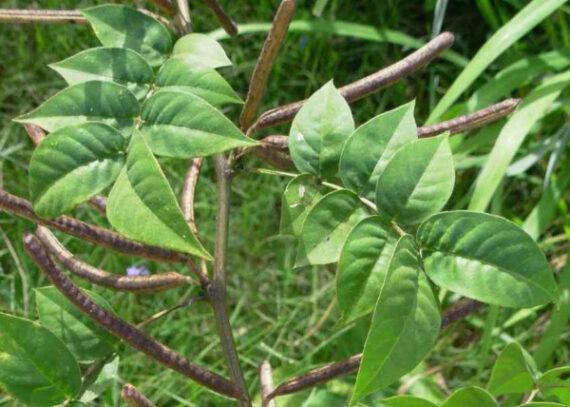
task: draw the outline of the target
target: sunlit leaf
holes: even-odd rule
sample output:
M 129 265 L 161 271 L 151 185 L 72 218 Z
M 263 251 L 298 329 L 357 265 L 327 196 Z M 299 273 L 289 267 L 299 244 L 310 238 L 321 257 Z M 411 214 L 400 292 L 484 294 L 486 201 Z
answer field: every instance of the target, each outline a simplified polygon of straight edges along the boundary
M 426 272 L 437 285 L 471 298 L 488 303 L 511 307 L 531 307 L 557 300 L 557 288 L 547 260 L 542 252 L 530 236 L 512 222 L 494 215 L 468 211 L 440 212 L 428 219 L 418 228 L 417 236 Z
M 30 162 L 29 177 L 30 192 L 35 211 L 42 217 L 52 218 L 68 211 L 78 204 L 84 202 L 113 183 L 124 164 L 126 140 L 118 131 L 107 125 L 100 123 L 87 123 L 78 125 L 66 127 L 53 132 L 38 145 L 33 154 Z
M 172 49 L 172 41 L 171 34 L 165 26 L 155 19 L 133 8 L 121 5 L 108 4 L 82 10 L 81 12 L 92 26 L 97 37 L 104 46 L 126 48 L 134 50 L 143 56 L 152 67 L 160 65 L 165 60 L 166 56 Z
M 175 43 L 173 51 L 173 57 L 182 59 L 191 64 L 199 63 L 200 65 L 211 68 L 218 68 L 232 65 L 232 64 L 222 47 L 218 42 L 207 35 L 198 33 L 192 33 L 184 36 Z
M 111 82 L 95 81 L 80 83 L 64 89 L 48 99 L 36 109 L 24 115 L 18 117 L 15 121 L 22 123 L 33 123 L 50 132 L 72 125 L 95 121 L 104 123 L 116 128 L 123 133 L 130 133 L 134 122 L 134 118 L 139 115 L 139 105 L 137 99 L 129 90 L 122 86 Z
M 129 149 L 126 168 L 120 174 L 108 198 L 107 211 L 107 216 L 112 226 L 125 236 L 148 244 L 189 253 L 208 259 L 212 259 L 191 231 L 183 216 L 173 192 L 158 163 L 139 131 L 135 130 Z
M 153 152 L 158 155 L 179 158 L 187 158 L 205 156 L 240 147 L 256 146 L 257 142 L 247 137 L 226 117 L 218 110 L 203 99 L 193 94 L 163 90 L 155 94 L 145 102 L 142 111 L 142 118 L 144 123 L 140 129 Z
M 435 343 L 441 323 L 441 316 L 438 302 L 427 278 L 421 269 L 415 244 L 412 237 L 408 235 L 401 238 L 398 242 L 376 305 L 357 377 L 351 404 L 373 392 L 388 386 L 413 369 L 426 355 Z

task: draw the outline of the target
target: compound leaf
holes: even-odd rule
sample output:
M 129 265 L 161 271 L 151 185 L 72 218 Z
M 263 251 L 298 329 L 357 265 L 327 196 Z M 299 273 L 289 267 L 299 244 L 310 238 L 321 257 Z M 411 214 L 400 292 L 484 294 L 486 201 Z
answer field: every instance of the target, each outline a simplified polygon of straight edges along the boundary
M 172 41 L 171 34 L 165 26 L 155 19 L 133 8 L 120 5 L 112 5 L 108 4 L 85 9 L 80 11 L 91 25 L 97 37 L 104 46 L 126 48 L 131 49 L 142 55 L 152 67 L 156 67 L 163 63 L 166 57 L 172 48 Z
M 455 177 L 452 153 L 448 141 L 448 136 L 443 135 L 438 137 L 422 139 L 407 144 L 395 153 L 378 179 L 376 190 L 376 201 L 380 215 L 388 219 L 392 219 L 404 224 L 412 224 L 419 223 L 430 215 L 441 210 L 451 195 L 453 190 Z
M 124 48 L 100 47 L 83 51 L 62 61 L 49 66 L 61 75 L 69 85 L 73 85 L 94 80 L 115 82 L 126 87 L 139 99 L 143 98 L 147 93 L 153 78 L 153 71 L 144 58 L 134 51 Z
M 367 337 L 351 403 L 352 404 L 367 395 L 391 384 L 410 371 L 422 360 L 431 349 L 436 340 L 441 323 L 441 316 L 438 303 L 428 279 L 421 269 L 416 246 L 412 237 L 407 235 L 400 238 L 396 246 L 394 255 L 388 269 L 386 277 L 378 298 Z
M 379 175 L 381 174 L 391 158 L 399 148 L 417 139 L 417 129 L 413 114 L 414 110 L 414 101 L 379 115 L 357 128 L 353 134 L 345 143 L 340 160 L 340 169 L 339 174 L 343 182 L 344 186 L 368 198 L 374 199 L 376 186 Z
M 529 235 L 513 223 L 497 216 L 478 212 L 464 211 L 440 212 L 426 220 L 417 231 L 417 239 L 421 248 L 425 270 L 433 281 L 439 286 L 483 302 L 510 307 L 531 307 L 557 300 L 557 288 L 548 263 L 543 253 Z
M 81 375 L 78 365 L 73 356 L 60 340 L 49 330 L 32 321 L 0 313 L 0 361 L 0 382 L 13 397 L 23 403 L 30 406 L 53 406 L 73 397 L 79 393 L 81 386 Z
M 343 315 L 343 321 L 347 323 L 357 318 L 372 312 L 376 303 L 389 266 L 393 258 L 396 245 L 399 235 L 388 222 L 376 215 L 363 220 L 352 229 L 345 242 L 339 260 L 336 283 L 338 303 Z
M 354 132 L 354 123 L 348 103 L 334 86 L 331 80 L 312 95 L 303 105 L 295 117 L 290 130 L 289 147 L 295 166 L 302 172 L 312 173 L 324 178 L 336 176 L 343 146 L 346 140 Z
M 116 128 L 124 134 L 130 134 L 134 118 L 139 115 L 139 105 L 137 99 L 127 88 L 111 82 L 97 81 L 89 81 L 66 88 L 55 94 L 34 110 L 14 120 L 21 123 L 33 123 L 50 132 L 72 125 L 95 121 L 104 123 Z
M 121 172 L 108 198 L 107 216 L 112 226 L 125 236 L 148 244 L 189 253 L 208 259 L 212 259 L 191 231 L 183 216 L 173 192 L 157 161 L 139 131 L 135 129 L 128 154 L 126 168 Z
M 297 267 L 306 265 L 327 264 L 338 261 L 342 247 L 351 229 L 362 219 L 366 216 L 366 212 L 357 195 L 348 190 L 340 190 L 329 193 L 321 198 L 311 209 L 304 220 L 299 240 L 296 263 Z
M 256 146 L 257 142 L 245 136 L 233 123 L 214 107 L 201 98 L 193 94 L 166 90 L 161 90 L 146 101 L 142 110 L 142 118 L 144 122 L 141 131 L 153 152 L 158 155 L 177 158 L 188 158 L 208 155 L 240 147 Z
M 30 163 L 29 174 L 30 193 L 35 209 L 39 216 L 52 218 L 68 211 L 78 204 L 84 202 L 113 183 L 124 164 L 125 159 L 124 154 L 126 140 L 118 131 L 103 123 L 86 123 L 60 129 L 52 133 L 40 143 L 33 153 Z

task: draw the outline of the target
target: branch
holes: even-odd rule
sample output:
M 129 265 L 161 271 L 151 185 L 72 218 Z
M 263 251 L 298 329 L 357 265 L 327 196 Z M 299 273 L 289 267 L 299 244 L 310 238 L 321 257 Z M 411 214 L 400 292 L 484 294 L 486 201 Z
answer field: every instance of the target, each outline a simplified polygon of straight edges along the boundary
M 214 273 L 212 282 L 209 288 L 209 294 L 214 311 L 221 344 L 229 366 L 232 378 L 245 400 L 239 405 L 246 407 L 251 406 L 251 402 L 239 360 L 227 311 L 226 287 L 227 250 L 229 219 L 230 191 L 231 171 L 224 153 L 218 153 L 214 158 L 218 192 L 218 203 L 215 248 Z
M 283 395 L 294 393 L 330 380 L 334 378 L 354 372 L 360 365 L 362 358 L 362 354 L 357 354 L 343 361 L 331 363 L 303 374 L 287 381 L 279 385 L 268 397 L 272 398 Z M 464 300 L 446 310 L 442 316 L 442 323 L 441 327 L 444 328 L 481 308 L 485 304 L 472 300 Z
M 25 234 L 24 243 L 26 250 L 36 264 L 56 288 L 64 295 L 91 320 L 132 347 L 140 351 L 156 361 L 190 378 L 200 384 L 218 393 L 234 398 L 240 398 L 241 394 L 239 390 L 233 383 L 221 376 L 191 363 L 182 356 L 163 344 L 157 341 L 98 305 L 93 301 L 61 271 L 51 259 L 38 238 L 32 234 Z
M 453 34 L 446 32 L 439 35 L 422 47 L 403 59 L 377 72 L 343 87 L 339 89 L 340 93 L 350 103 L 367 96 L 377 91 L 388 87 L 418 70 L 447 49 L 453 44 L 454 39 Z M 250 129 L 253 131 L 291 121 L 305 102 L 304 100 L 273 109 L 264 113 L 254 124 Z
M 287 34 L 290 23 L 294 15 L 296 8 L 296 0 L 282 0 L 280 5 L 275 15 L 271 29 L 266 39 L 251 78 L 247 97 L 241 114 L 240 121 L 241 129 L 245 131 L 251 126 L 254 121 L 266 88 L 266 84 L 273 64 L 282 43 Z
M 175 272 L 169 272 L 161 274 L 156 274 L 148 276 L 123 276 L 110 273 L 90 265 L 73 256 L 49 230 L 43 226 L 39 226 L 36 231 L 36 235 L 48 251 L 62 264 L 66 267 L 74 274 L 89 281 L 94 284 L 108 288 L 117 291 L 123 291 L 137 293 L 154 293 L 170 289 L 194 282 L 190 278 Z
M 115 232 L 104 228 L 89 224 L 71 217 L 65 216 L 60 216 L 51 220 L 43 219 L 36 215 L 30 202 L 10 194 L 0 189 L 0 209 L 26 219 L 43 226 L 52 227 L 65 233 L 88 241 L 108 249 L 134 256 L 137 256 L 168 263 L 176 262 L 180 263 L 193 264 L 192 257 L 186 254 L 153 246 L 146 245 L 126 238 Z
M 192 306 L 196 302 L 209 298 L 205 295 L 198 295 L 200 296 L 193 297 L 180 303 L 176 305 L 162 310 L 153 315 L 149 318 L 137 324 L 136 327 L 139 329 L 141 329 L 163 317 L 179 309 Z
M 435 136 L 450 130 L 451 135 L 482 127 L 507 115 L 514 111 L 521 99 L 510 98 L 470 114 L 464 115 L 451 120 L 429 126 L 418 127 L 418 137 L 422 138 Z
M 24 127 L 29 137 L 33 143 L 36 147 L 46 136 L 45 131 L 40 127 L 36 125 L 29 123 L 25 123 Z M 107 202 L 106 197 L 101 195 L 97 195 L 92 198 L 89 201 L 92 207 L 100 213 L 104 215 L 106 214 L 106 208 Z
M 121 393 L 121 397 L 126 403 L 128 407 L 155 407 L 155 405 L 139 391 L 136 387 L 128 383 L 123 386 Z
M 36 9 L 0 9 L 0 23 L 47 23 L 56 24 L 69 23 L 86 24 L 87 20 L 83 16 L 78 10 L 58 10 Z M 141 12 L 153 18 L 158 20 L 165 25 L 170 27 L 170 22 L 163 17 L 145 9 L 137 9 Z
M 267 360 L 263 360 L 259 367 L 259 378 L 260 382 L 262 403 L 262 407 L 276 407 L 276 403 L 274 399 L 268 398 L 268 397 L 273 389 L 273 382 L 272 371 L 271 366 Z
M 218 0 L 205 0 L 205 2 L 214 14 L 218 20 L 223 29 L 231 36 L 236 36 L 238 32 L 238 28 L 236 24 L 232 18 L 228 15 L 220 4 Z

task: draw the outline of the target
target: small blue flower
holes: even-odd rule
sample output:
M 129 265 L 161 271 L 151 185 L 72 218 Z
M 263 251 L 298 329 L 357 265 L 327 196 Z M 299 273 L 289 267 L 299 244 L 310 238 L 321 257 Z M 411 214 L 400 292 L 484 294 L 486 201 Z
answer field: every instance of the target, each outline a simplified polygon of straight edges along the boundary
M 142 266 L 138 266 L 132 265 L 126 269 L 126 275 L 130 277 L 139 276 L 148 276 L 151 274 L 149 270 L 146 267 Z

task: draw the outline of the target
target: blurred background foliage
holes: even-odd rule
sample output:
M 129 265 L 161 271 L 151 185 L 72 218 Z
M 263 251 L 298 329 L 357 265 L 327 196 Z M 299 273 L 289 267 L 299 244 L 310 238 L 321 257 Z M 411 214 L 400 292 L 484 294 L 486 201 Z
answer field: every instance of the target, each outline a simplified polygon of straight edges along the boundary
M 299 0 L 294 25 L 273 68 L 263 106 L 263 110 L 307 97 L 331 78 L 339 87 L 398 60 L 441 30 L 454 32 L 456 40 L 452 52 L 397 84 L 351 105 L 358 125 L 382 112 L 416 98 L 416 120 L 422 125 L 469 61 L 486 42 L 530 2 L 522 0 L 486 0 L 414 1 L 340 0 L 318 1 L 323 8 L 320 17 L 312 13 L 316 0 Z M 253 393 L 257 391 L 256 369 L 262 358 L 268 358 L 275 369 L 275 381 L 306 369 L 360 352 L 366 332 L 362 323 L 337 327 L 338 313 L 334 301 L 334 268 L 318 267 L 292 270 L 296 244 L 290 237 L 278 235 L 281 193 L 288 179 L 250 172 L 248 168 L 266 166 L 251 157 L 237 173 L 232 188 L 230 263 L 228 294 L 238 348 Z M 427 360 L 401 382 L 370 398 L 364 405 L 374 405 L 374 400 L 405 391 L 438 401 L 462 384 L 484 385 L 497 354 L 509 342 L 515 339 L 536 356 L 538 351 L 543 368 L 570 364 L 568 317 L 558 317 L 556 329 L 548 328 L 552 313 L 559 311 L 547 306 L 528 310 L 484 310 L 447 329 Z M 565 265 L 570 233 L 567 186 L 570 175 L 567 122 L 569 102 L 565 80 L 560 94 L 532 124 L 522 146 L 509 146 L 514 161 L 493 195 L 489 210 L 521 224 L 530 216 L 525 224 L 544 249 L 557 275 Z M 0 24 L 0 186 L 9 192 L 27 198 L 27 166 L 33 147 L 22 128 L 10 119 L 30 110 L 66 85 L 47 65 L 99 44 L 87 26 L 72 24 L 52 25 Z M 483 71 L 442 117 L 453 117 L 470 109 L 469 97 L 508 67 L 515 72 L 507 86 L 501 79 L 491 83 L 495 90 L 505 87 L 504 97 L 525 97 L 557 71 L 563 72 L 570 68 L 570 6 L 563 5 L 522 36 Z M 117 405 L 121 382 L 130 381 L 160 406 L 224 406 L 232 403 L 201 388 L 180 375 L 157 366 L 139 354 L 127 349 L 122 355 L 117 373 L 109 368 L 109 384 L 99 401 L 100 405 Z M 32 288 L 48 284 L 23 251 L 21 234 L 34 228 L 32 224 L 0 212 L 0 310 L 20 315 L 36 313 Z M 226 374 L 210 308 L 198 302 L 189 309 L 183 309 L 148 327 L 146 331 L 186 355 L 189 359 Z M 477 178 L 506 120 L 484 130 L 454 137 L 455 158 L 458 169 L 457 188 L 448 208 L 467 208 Z M 137 323 L 164 308 L 197 294 L 197 290 L 176 290 L 151 297 L 109 293 L 77 281 L 107 298 L 123 318 Z M 244 98 L 248 80 L 265 37 L 265 32 L 251 32 L 221 41 L 235 65 L 222 72 Z M 145 265 L 154 272 L 176 266 L 157 265 L 115 254 L 59 234 L 72 251 L 93 265 L 121 274 L 132 264 Z M 345 406 L 354 378 L 350 376 L 280 401 L 279 406 Z M 206 162 L 197 193 L 197 223 L 210 248 L 213 244 L 216 194 L 211 164 Z M 221 2 L 239 24 L 270 23 L 279 0 L 242 0 Z M 1 8 L 77 9 L 107 2 L 99 0 L 1 0 Z M 199 33 L 217 30 L 217 23 L 201 0 L 190 0 L 194 27 Z M 164 170 L 177 193 L 182 187 L 186 166 L 185 162 L 163 159 Z M 76 209 L 75 216 L 95 224 L 108 225 L 104 218 L 85 205 Z M 550 339 L 561 339 L 553 346 L 539 345 L 545 330 Z M 234 119 L 239 116 L 239 107 L 230 107 L 224 112 Z M 0 406 L 14 404 L 0 389 Z M 157 10 L 147 1 L 131 1 L 138 6 Z M 263 133 L 288 133 L 287 125 Z M 445 305 L 457 298 L 441 293 Z M 241 31 L 256 30 L 261 27 L 246 25 Z

